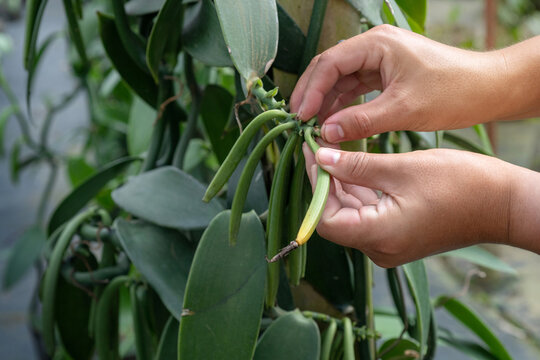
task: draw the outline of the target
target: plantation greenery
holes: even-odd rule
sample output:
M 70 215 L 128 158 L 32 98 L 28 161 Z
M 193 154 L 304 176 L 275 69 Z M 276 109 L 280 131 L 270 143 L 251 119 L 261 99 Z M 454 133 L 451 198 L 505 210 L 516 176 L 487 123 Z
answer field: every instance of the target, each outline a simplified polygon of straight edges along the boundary
M 511 359 L 508 353 L 489 327 L 465 304 L 451 295 L 432 299 L 423 260 L 386 270 L 393 309 L 376 308 L 372 300 L 373 264 L 362 252 L 332 244 L 314 232 L 328 193 L 329 175 L 320 169 L 316 192 L 312 195 L 301 150 L 303 139 L 316 151 L 317 122 L 300 123 L 288 110 L 287 99 L 299 75 L 318 52 L 378 24 L 389 23 L 421 33 L 425 24 L 426 0 L 316 0 L 312 1 L 238 0 L 63 0 L 68 32 L 40 39 L 40 24 L 47 0 L 27 0 L 24 65 L 28 73 L 26 104 L 9 95 L 11 106 L 3 110 L 0 129 L 13 117 L 20 125 L 22 135 L 10 152 L 13 182 L 34 164 L 46 164 L 51 171 L 35 223 L 14 246 L 5 269 L 4 288 L 13 287 L 32 266 L 42 275 L 33 300 L 31 323 L 41 358 L 108 359 L 135 357 L 139 359 L 434 359 L 438 346 L 451 346 L 475 358 Z M 44 119 L 31 119 L 33 81 L 44 53 L 58 37 L 70 41 L 69 61 L 78 86 L 63 99 L 48 106 Z M 483 126 L 476 126 L 483 147 L 449 133 L 391 132 L 345 145 L 349 149 L 377 152 L 397 152 L 437 147 L 444 139 L 470 151 L 492 154 Z M 82 93 L 87 99 L 90 125 L 78 156 L 56 153 L 49 145 L 49 130 L 57 112 Z M 58 170 L 66 168 L 73 188 L 48 217 L 45 211 Z M 474 247 L 451 253 L 503 272 L 514 271 L 482 248 Z M 475 341 L 442 329 L 433 311 L 440 307 L 478 336 Z M 289 244 L 290 256 L 268 261 Z M 28 128 L 35 123 L 40 128 L 37 138 Z M 2 89 L 11 92 L 2 75 Z

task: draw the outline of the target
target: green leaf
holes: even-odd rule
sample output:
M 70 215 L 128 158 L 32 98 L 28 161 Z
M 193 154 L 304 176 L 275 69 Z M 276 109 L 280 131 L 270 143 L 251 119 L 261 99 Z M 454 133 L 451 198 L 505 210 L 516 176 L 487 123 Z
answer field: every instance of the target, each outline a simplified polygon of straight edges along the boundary
M 411 27 L 408 22 L 400 7 L 397 5 L 396 0 L 387 0 L 389 1 L 385 2 L 383 8 L 385 9 L 389 9 L 391 16 L 395 22 L 398 27 L 408 30 L 411 30 Z
M 379 355 L 384 352 L 384 355 L 379 358 L 382 360 L 414 360 L 420 358 L 420 351 L 419 346 L 417 342 L 412 340 L 400 338 L 394 338 L 386 341 L 382 344 L 378 351 Z
M 483 148 L 477 145 L 463 137 L 449 131 L 445 131 L 443 135 L 443 139 L 454 144 L 463 149 L 466 150 L 486 155 L 492 155 Z
M 127 136 L 127 141 L 128 153 L 132 156 L 140 155 L 146 151 L 150 145 L 150 141 L 154 124 L 157 114 L 156 110 L 143 101 L 139 97 L 135 97 L 132 104 L 128 123 Z
M 24 51 L 24 66 L 26 70 L 30 70 L 33 66 L 37 40 L 43 14 L 45 8 L 48 0 L 28 0 L 26 4 L 26 19 Z
M 59 276 L 56 290 L 55 305 L 56 323 L 62 344 L 68 354 L 74 359 L 91 359 L 93 354 L 94 344 L 93 336 L 88 333 L 90 318 L 92 298 L 87 292 L 65 280 L 64 276 Z M 97 264 L 96 259 L 90 254 L 86 256 L 79 252 L 72 260 L 73 269 L 77 271 L 88 271 L 87 265 L 92 269 L 97 269 Z
M 477 134 L 479 138 L 480 139 L 485 152 L 494 157 L 494 153 L 491 142 L 488 135 L 486 130 L 484 124 L 475 124 L 477 125 L 473 125 L 473 128 Z
M 183 230 L 200 229 L 206 227 L 212 218 L 223 209 L 217 198 L 207 203 L 201 200 L 205 192 L 205 186 L 186 173 L 174 167 L 162 167 L 131 178 L 124 186 L 112 192 L 112 196 L 117 205 L 136 216 L 161 226 Z
M 424 262 L 419 260 L 403 265 L 403 268 L 407 281 L 416 309 L 416 338 L 420 344 L 420 354 L 423 355 L 426 350 L 426 346 L 428 338 L 430 322 L 431 310 L 429 291 L 429 285 Z
M 23 140 L 19 139 L 13 144 L 10 154 L 10 172 L 11 182 L 14 184 L 18 183 L 19 177 L 20 165 L 20 153 L 21 149 L 22 141 Z
M 39 257 L 46 241 L 46 236 L 44 231 L 38 227 L 31 227 L 22 234 L 21 238 L 17 240 L 9 254 L 3 276 L 3 289 L 7 290 L 14 286 L 19 281 L 23 278 Z
M 84 67 L 89 66 L 88 62 L 88 58 L 86 54 L 86 48 L 82 37 L 81 32 L 78 21 L 76 11 L 74 8 L 72 0 L 63 0 L 64 9 L 67 19 L 70 38 L 75 47 Z
M 4 135 L 6 126 L 8 121 L 11 116 L 15 114 L 18 110 L 18 107 L 15 105 L 11 105 L 2 109 L 0 113 L 0 157 L 3 156 L 5 151 L 4 146 Z
M 415 23 L 419 25 L 422 30 L 423 30 L 426 18 L 427 6 L 427 0 L 394 0 L 399 6 L 403 12 L 411 18 Z
M 207 159 L 211 153 L 206 143 L 202 139 L 196 138 L 192 138 L 189 143 L 186 150 L 184 159 L 183 170 L 187 173 L 191 174 L 196 171 L 196 170 L 199 165 L 203 166 L 203 162 Z
M 167 322 L 162 332 L 157 351 L 155 358 L 155 360 L 164 360 L 177 359 L 178 355 L 178 351 L 177 347 L 178 339 L 179 322 L 172 315 Z
M 159 70 L 160 63 L 164 57 L 172 58 L 173 62 L 172 67 L 174 67 L 180 46 L 180 39 L 182 31 L 184 7 L 181 1 L 175 0 L 166 0 L 163 6 L 157 16 L 148 41 L 146 52 L 146 61 L 153 77 L 158 84 Z
M 445 345 L 450 346 L 458 350 L 472 359 L 481 360 L 497 360 L 498 358 L 487 349 L 482 346 L 481 345 L 466 339 L 457 338 L 453 336 L 440 336 L 439 339 L 440 342 Z
M 236 246 L 230 246 L 227 239 L 230 211 L 224 211 L 214 218 L 204 233 L 196 251 L 185 292 L 183 315 L 181 323 L 178 347 L 179 351 L 179 359 L 251 359 L 255 348 L 263 307 L 266 272 L 265 247 L 265 237 L 263 227 L 254 211 L 243 215 Z
M 344 247 L 335 244 L 321 237 L 315 232 L 308 243 L 308 255 L 306 269 L 306 280 L 323 296 L 334 305 L 342 305 L 350 303 L 353 298 L 353 293 L 351 277 L 351 272 L 348 264 L 349 260 Z M 324 268 L 321 264 L 325 264 Z
M 100 34 L 103 45 L 107 54 L 117 71 L 129 86 L 145 101 L 151 106 L 155 107 L 157 103 L 157 99 L 158 89 L 152 77 L 141 69 L 132 59 L 129 55 L 121 40 L 113 18 L 98 12 Z
M 473 310 L 457 299 L 445 296 L 442 296 L 436 299 L 435 304 L 436 307 L 443 307 L 452 315 L 481 339 L 488 347 L 495 356 L 500 360 L 510 360 L 512 359 L 504 346 L 491 330 Z
M 125 5 L 125 10 L 128 15 L 133 16 L 137 16 L 149 14 L 158 12 L 164 4 L 165 0 L 129 0 Z M 187 4 L 196 2 L 201 0 L 182 0 L 182 4 Z
M 306 38 L 302 31 L 296 23 L 282 7 L 278 3 L 279 36 L 278 48 L 274 66 L 279 69 L 292 73 L 297 73 L 302 59 Z
M 245 1 L 229 0 L 216 0 L 215 3 L 222 31 L 232 59 L 238 71 L 248 83 L 248 90 L 250 87 L 250 83 L 257 78 L 262 78 L 271 66 L 276 56 L 278 41 L 278 22 L 276 0 L 249 0 Z
M 232 114 L 234 97 L 224 88 L 216 85 L 208 85 L 205 89 L 203 94 L 200 113 L 205 130 L 214 152 L 217 157 L 220 164 L 223 162 L 233 145 L 239 135 L 238 127 L 234 126 L 231 130 L 226 129 Z
M 58 227 L 68 220 L 82 208 L 111 180 L 120 175 L 133 161 L 141 159 L 132 157 L 125 157 L 112 162 L 100 170 L 94 175 L 82 183 L 63 199 L 61 203 L 57 207 L 50 218 L 47 231 L 48 235 L 52 234 Z
M 261 214 L 268 209 L 268 197 L 264 180 L 264 175 L 261 163 L 259 163 L 256 168 L 253 176 L 251 180 L 248 192 L 244 205 L 244 211 L 255 210 L 256 214 Z M 227 184 L 227 202 L 229 206 L 231 206 L 241 174 L 247 161 L 247 155 L 241 161 L 231 176 Z
M 281 316 L 271 324 L 258 341 L 253 360 L 269 360 L 280 359 L 295 360 L 318 359 L 320 346 L 320 334 L 316 323 L 311 319 L 306 318 L 297 310 Z
M 165 0 L 132 0 L 125 3 L 125 11 L 127 15 L 133 16 L 137 16 L 149 14 L 158 12 L 164 4 Z
M 456 250 L 455 250 L 440 254 L 444 256 L 450 256 L 464 259 L 470 262 L 493 270 L 502 272 L 514 275 L 517 275 L 517 271 L 512 267 L 502 260 L 488 251 L 478 246 L 472 246 Z
M 383 4 L 383 0 L 346 0 L 349 4 L 363 15 L 371 24 L 375 25 L 379 25 L 383 23 L 381 16 L 381 11 Z
M 202 0 L 193 5 L 186 8 L 185 13 L 184 27 L 182 35 L 182 41 L 184 50 L 194 58 L 209 66 L 232 66 L 232 61 L 228 52 L 219 23 L 215 7 L 211 0 Z
M 68 177 L 73 188 L 77 187 L 83 182 L 95 174 L 96 170 L 95 168 L 89 165 L 83 157 L 73 157 L 68 159 L 67 164 Z
M 29 116 L 31 119 L 31 106 L 32 92 L 34 80 L 34 76 L 36 73 L 41 60 L 44 54 L 51 44 L 57 39 L 64 37 L 64 31 L 59 31 L 50 34 L 45 39 L 37 52 L 32 57 L 32 62 L 28 71 L 27 81 L 26 88 L 26 103 L 28 111 Z
M 182 303 L 184 296 L 184 290 L 194 252 L 193 248 L 179 232 L 142 222 L 131 222 L 121 219 L 117 219 L 114 225 L 121 243 L 128 256 L 138 270 L 156 291 L 167 308 L 177 319 L 181 319 Z

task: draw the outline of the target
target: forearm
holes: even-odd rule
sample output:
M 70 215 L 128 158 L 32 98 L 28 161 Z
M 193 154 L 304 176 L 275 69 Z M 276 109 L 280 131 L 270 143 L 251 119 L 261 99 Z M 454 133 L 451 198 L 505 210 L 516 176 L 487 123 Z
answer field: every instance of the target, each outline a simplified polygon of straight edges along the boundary
M 509 219 L 509 244 L 515 246 L 535 252 L 540 254 L 540 173 L 516 166 L 512 173 L 511 188 L 511 199 Z
M 530 117 L 540 116 L 540 36 L 535 37 L 512 46 L 489 53 L 499 58 L 502 69 L 498 77 L 497 88 L 500 101 L 498 107 L 498 113 L 494 120 L 513 120 L 522 119 Z

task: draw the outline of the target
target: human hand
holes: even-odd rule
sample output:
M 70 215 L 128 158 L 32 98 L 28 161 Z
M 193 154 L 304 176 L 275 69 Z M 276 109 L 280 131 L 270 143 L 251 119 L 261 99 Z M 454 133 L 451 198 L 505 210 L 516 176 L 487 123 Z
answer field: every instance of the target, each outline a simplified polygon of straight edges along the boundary
M 499 52 L 479 53 L 446 46 L 414 33 L 388 25 L 382 25 L 342 42 L 315 57 L 298 82 L 290 100 L 291 110 L 297 112 L 300 119 L 305 120 L 317 115 L 322 124 L 322 138 L 331 143 L 362 138 L 387 131 L 402 130 L 428 131 L 461 128 L 503 117 L 504 91 L 509 84 L 504 83 L 507 70 L 504 56 Z M 373 90 L 382 90 L 382 94 L 368 103 L 344 108 L 358 96 Z
M 525 247 L 510 240 L 512 209 L 511 193 L 516 172 L 520 176 L 520 168 L 494 158 L 462 151 L 439 149 L 400 154 L 373 154 L 357 152 L 348 152 L 322 147 L 317 153 L 317 162 L 332 175 L 333 179 L 326 207 L 317 228 L 318 233 L 325 238 L 342 245 L 359 249 L 365 253 L 377 264 L 384 267 L 392 267 L 437 253 L 483 242 L 505 243 Z M 314 187 L 316 180 L 316 166 L 314 154 L 304 145 L 307 172 Z M 380 190 L 383 194 L 378 197 L 374 189 Z

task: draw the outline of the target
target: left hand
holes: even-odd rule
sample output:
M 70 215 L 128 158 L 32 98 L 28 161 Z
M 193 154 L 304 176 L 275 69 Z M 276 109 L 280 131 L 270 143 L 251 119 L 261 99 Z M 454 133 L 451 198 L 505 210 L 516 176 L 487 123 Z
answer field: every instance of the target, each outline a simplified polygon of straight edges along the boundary
M 401 154 L 377 154 L 341 151 L 322 146 L 317 153 L 317 162 L 333 176 L 327 204 L 317 229 L 321 236 L 336 243 L 363 251 L 380 267 L 392 267 L 434 254 L 483 242 L 509 243 L 511 208 L 511 184 L 516 176 L 516 167 L 495 158 L 466 152 L 446 149 L 427 150 Z M 314 154 L 304 145 L 307 171 L 313 186 L 316 181 L 316 166 Z M 375 190 L 382 191 L 380 197 Z

